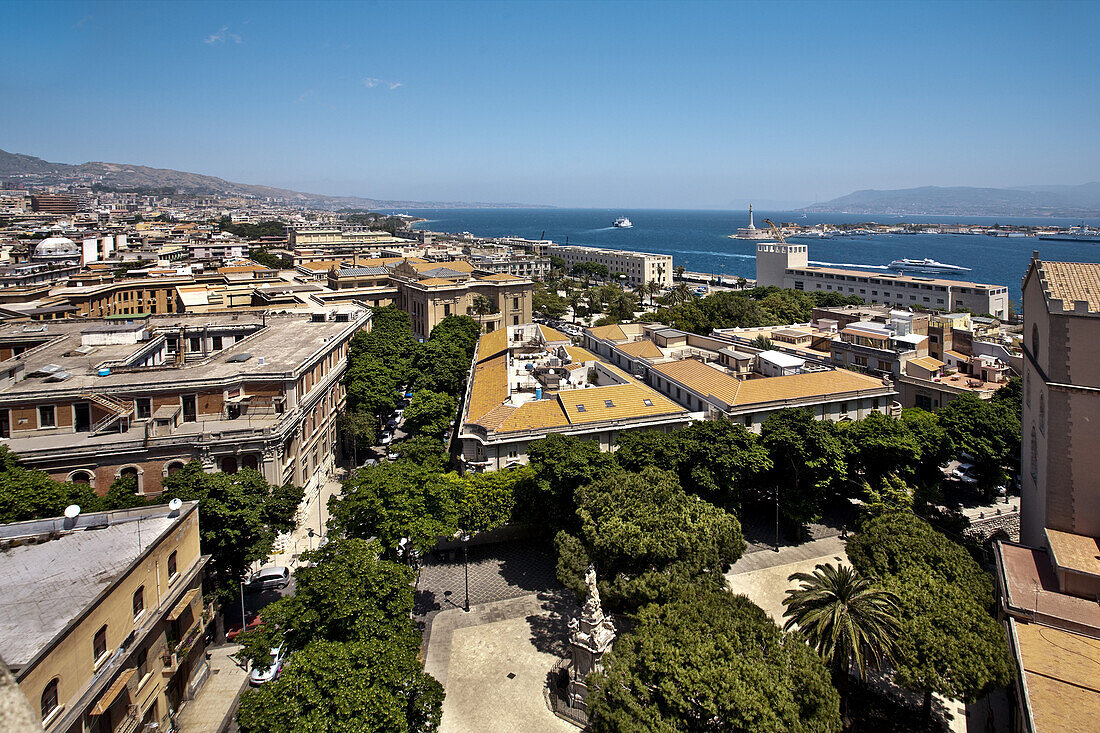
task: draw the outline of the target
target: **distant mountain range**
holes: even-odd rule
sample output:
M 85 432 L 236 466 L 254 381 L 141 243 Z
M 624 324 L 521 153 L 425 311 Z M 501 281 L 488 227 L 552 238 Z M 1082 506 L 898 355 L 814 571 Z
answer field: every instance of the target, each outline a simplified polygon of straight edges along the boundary
M 479 208 L 545 208 L 536 205 L 511 203 L 451 202 L 373 199 L 351 196 L 331 196 L 301 192 L 259 185 L 242 184 L 207 175 L 128 164 L 91 162 L 75 165 L 48 162 L 37 157 L 0 150 L 0 182 L 6 187 L 28 187 L 70 184 L 91 186 L 96 184 L 111 189 L 172 189 L 179 194 L 207 196 L 241 196 L 277 199 L 292 204 L 315 208 L 332 209 Z
M 1100 182 L 1079 185 L 1035 186 L 1012 188 L 948 187 L 926 187 L 892 190 L 862 190 L 822 203 L 816 203 L 801 210 L 812 213 L 886 214 L 913 215 L 1034 217 L 1039 216 L 1064 217 L 1100 217 Z

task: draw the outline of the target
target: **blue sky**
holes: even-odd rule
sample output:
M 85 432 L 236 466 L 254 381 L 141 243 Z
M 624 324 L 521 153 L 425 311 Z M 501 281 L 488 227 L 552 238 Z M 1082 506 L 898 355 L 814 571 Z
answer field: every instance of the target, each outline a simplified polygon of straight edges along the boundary
M 941 185 L 1009 186 L 1100 180 L 1100 56 L 1095 49 L 1100 3 L 457 3 L 202 3 L 12 2 L 0 33 L 0 148 L 69 163 L 100 160 L 174 168 L 312 192 L 414 200 L 513 201 L 569 206 L 722 208 L 825 200 L 857 189 Z

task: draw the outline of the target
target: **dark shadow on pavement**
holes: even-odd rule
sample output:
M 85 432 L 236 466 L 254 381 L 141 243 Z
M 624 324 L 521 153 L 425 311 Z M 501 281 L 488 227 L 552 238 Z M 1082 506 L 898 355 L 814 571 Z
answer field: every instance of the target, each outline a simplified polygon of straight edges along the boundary
M 568 627 L 569 620 L 581 612 L 573 601 L 571 592 L 563 590 L 556 592 L 545 592 L 537 594 L 544 613 L 526 616 L 526 619 L 531 629 L 531 641 L 538 651 L 564 658 L 568 655 L 568 641 L 570 633 Z

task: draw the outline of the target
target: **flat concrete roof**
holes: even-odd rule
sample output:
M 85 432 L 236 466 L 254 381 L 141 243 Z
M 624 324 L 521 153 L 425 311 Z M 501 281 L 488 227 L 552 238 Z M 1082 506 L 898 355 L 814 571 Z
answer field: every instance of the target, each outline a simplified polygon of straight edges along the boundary
M 81 343 L 81 333 L 103 322 L 87 320 L 48 322 L 44 331 L 22 332 L 22 324 L 0 324 L 0 340 L 51 337 L 50 341 L 0 364 L 7 368 L 21 361 L 26 365 L 27 375 L 51 363 L 74 375 L 65 382 L 52 384 L 38 378 L 27 378 L 0 391 L 0 403 L 13 396 L 45 397 L 49 392 L 120 388 L 153 383 L 170 384 L 230 379 L 234 377 L 277 378 L 298 369 L 334 338 L 361 325 L 353 314 L 351 321 L 313 321 L 310 313 L 266 315 L 251 313 L 195 314 L 151 317 L 141 324 L 155 333 L 162 332 L 170 336 L 182 325 L 193 331 L 207 326 L 228 328 L 261 327 L 243 339 L 204 359 L 179 366 L 172 365 L 113 372 L 106 376 L 99 376 L 96 368 L 99 363 L 123 360 L 148 346 L 148 342 L 99 346 L 86 355 L 69 356 Z M 241 363 L 227 362 L 228 358 L 241 351 L 251 352 L 253 358 Z
M 1100 544 L 1096 538 L 1047 528 L 1046 532 L 1049 547 L 1056 564 L 1059 568 L 1096 576 L 1100 576 Z
M 55 539 L 8 548 L 0 554 L 0 655 L 12 667 L 22 667 L 28 663 L 105 590 L 127 571 L 136 560 L 179 520 L 179 516 L 170 516 L 166 505 L 153 511 L 145 510 L 137 513 L 109 512 L 90 516 L 117 515 L 107 526 L 97 529 L 78 529 L 63 533 Z M 21 525 L 43 524 L 38 521 L 7 526 L 5 530 L 15 530 Z M 139 536 L 137 517 L 141 516 Z

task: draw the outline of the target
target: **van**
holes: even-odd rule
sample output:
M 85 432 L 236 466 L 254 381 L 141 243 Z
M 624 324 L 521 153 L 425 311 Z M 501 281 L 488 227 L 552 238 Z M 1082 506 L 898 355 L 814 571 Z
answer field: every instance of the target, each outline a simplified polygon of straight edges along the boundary
M 248 583 L 248 589 L 252 591 L 257 591 L 269 589 L 283 589 L 290 583 L 290 571 L 288 567 L 282 566 L 270 566 L 261 569 L 252 575 Z

